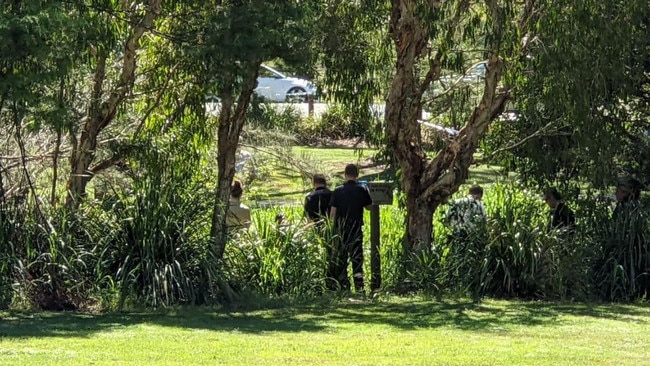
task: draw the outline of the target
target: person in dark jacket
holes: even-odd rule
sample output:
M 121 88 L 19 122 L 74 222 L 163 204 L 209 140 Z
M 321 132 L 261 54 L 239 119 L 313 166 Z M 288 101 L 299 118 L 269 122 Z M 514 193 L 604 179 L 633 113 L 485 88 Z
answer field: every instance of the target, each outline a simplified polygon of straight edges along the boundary
M 327 187 L 327 181 L 323 174 L 315 174 L 312 179 L 313 187 L 313 191 L 306 196 L 304 204 L 304 208 L 305 216 L 312 222 L 316 223 L 317 226 L 322 226 L 322 221 L 328 217 L 330 209 L 330 204 L 332 193 Z
M 544 192 L 544 199 L 546 203 L 551 209 L 550 214 L 549 229 L 565 229 L 572 232 L 575 228 L 575 217 L 574 213 L 564 202 L 561 195 L 556 188 L 550 188 Z
M 346 291 L 350 289 L 350 284 L 347 274 L 348 261 L 351 259 L 355 289 L 358 294 L 365 294 L 364 285 L 363 262 L 363 234 L 362 230 L 363 222 L 363 209 L 371 210 L 372 202 L 367 186 L 357 183 L 359 172 L 357 166 L 349 163 L 345 168 L 345 177 L 346 181 L 343 185 L 336 188 L 332 193 L 330 217 L 334 224 L 334 228 L 337 238 L 332 244 L 329 253 L 328 287 L 333 290 L 339 288 Z

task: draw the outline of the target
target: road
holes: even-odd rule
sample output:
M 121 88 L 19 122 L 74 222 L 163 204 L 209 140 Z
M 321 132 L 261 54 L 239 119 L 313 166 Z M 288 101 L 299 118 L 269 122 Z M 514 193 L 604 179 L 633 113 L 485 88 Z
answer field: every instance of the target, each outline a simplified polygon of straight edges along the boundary
M 278 111 L 282 111 L 288 108 L 292 108 L 301 114 L 301 116 L 305 117 L 309 115 L 308 103 L 270 103 L 268 104 Z M 328 110 L 328 104 L 324 103 L 314 103 L 314 117 L 319 118 Z M 384 117 L 385 104 L 376 104 L 372 106 L 372 108 L 374 114 L 382 118 Z M 215 115 L 218 110 L 218 103 L 206 103 L 206 108 L 210 114 Z M 430 113 L 424 111 L 421 119 L 426 120 L 430 119 Z

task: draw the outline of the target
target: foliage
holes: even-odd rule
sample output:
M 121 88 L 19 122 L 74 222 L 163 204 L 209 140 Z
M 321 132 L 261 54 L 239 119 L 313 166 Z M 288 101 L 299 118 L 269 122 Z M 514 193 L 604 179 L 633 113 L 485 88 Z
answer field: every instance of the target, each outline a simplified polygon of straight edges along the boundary
M 23 214 L 23 206 L 14 200 L 11 205 L 5 201 L 4 197 L 0 197 L 0 308 L 5 309 L 10 305 L 13 297 L 12 288 L 11 284 L 14 277 L 14 268 L 12 258 L 16 257 L 15 253 L 20 231 L 18 230 Z
M 463 240 L 452 236 L 440 239 L 443 243 L 438 249 L 441 253 L 441 278 L 442 288 L 449 290 L 455 289 L 477 298 L 482 296 L 554 299 L 578 299 L 629 300 L 647 297 L 648 245 L 644 239 L 649 226 L 646 218 L 645 210 L 639 211 L 635 221 L 628 221 L 622 226 L 611 219 L 607 202 L 599 201 L 594 193 L 573 199 L 578 219 L 577 228 L 574 234 L 563 230 L 548 230 L 548 219 L 542 214 L 546 211 L 537 195 L 515 186 L 497 184 L 489 188 L 485 198 L 489 219 L 486 228 Z
M 233 235 L 227 248 L 225 269 L 230 280 L 247 290 L 271 296 L 288 295 L 295 297 L 312 297 L 323 292 L 325 271 L 327 267 L 325 249 L 331 237 L 327 230 L 321 236 L 315 229 L 304 222 L 301 210 L 289 210 L 282 211 L 278 208 L 263 210 L 255 210 L 253 217 L 253 226 L 250 231 L 238 232 Z M 284 222 L 279 224 L 275 219 L 278 213 L 283 213 L 286 218 Z
M 276 107 L 268 103 L 265 103 L 256 96 L 251 103 L 250 110 L 248 114 L 248 126 L 254 128 L 258 128 L 265 131 L 274 130 L 278 130 L 286 132 L 291 132 L 297 130 L 301 120 L 301 114 L 290 105 L 280 110 Z
M 3 246 L 1 267 L 6 270 L 6 284 L 11 284 L 13 295 L 12 306 L 24 306 L 50 310 L 70 310 L 89 307 L 97 304 L 103 290 L 110 286 L 110 281 L 96 272 L 98 254 L 108 243 L 102 220 L 91 210 L 81 210 L 71 213 L 62 209 L 39 212 L 35 206 L 18 204 L 5 212 L 9 215 L 5 224 L 11 225 L 14 233 L 2 236 Z
M 598 294 L 601 298 L 614 301 L 621 300 L 631 300 L 641 298 L 648 298 L 650 294 L 650 244 L 647 240 L 650 228 L 647 217 L 648 211 L 629 207 L 625 209 L 606 226 L 608 230 L 599 239 L 601 248 L 594 262 L 594 283 Z
M 120 291 L 120 307 L 127 301 L 156 307 L 182 303 L 205 303 L 210 301 L 215 280 L 218 276 L 218 263 L 208 238 L 211 201 L 210 187 L 206 183 L 205 177 L 198 172 L 201 162 L 192 151 L 182 151 L 182 146 L 174 145 L 182 140 L 169 141 L 162 139 L 140 153 L 140 172 L 132 182 L 132 193 L 120 192 L 115 206 L 111 209 L 113 218 L 112 240 L 102 253 L 103 272 L 115 279 L 116 286 Z
M 538 21 L 536 34 L 532 34 L 526 39 L 530 44 L 529 53 L 512 78 L 516 85 L 514 106 L 519 112 L 518 117 L 496 125 L 484 147 L 488 154 L 493 154 L 501 164 L 519 172 L 522 178 L 536 184 L 577 181 L 589 183 L 599 188 L 608 187 L 618 175 L 635 174 L 641 178 L 645 176 L 648 147 L 647 132 L 649 128 L 645 114 L 648 102 L 641 97 L 648 84 L 648 69 L 650 29 L 646 26 L 650 11 L 645 0 L 598 3 L 587 1 L 559 1 L 548 7 Z

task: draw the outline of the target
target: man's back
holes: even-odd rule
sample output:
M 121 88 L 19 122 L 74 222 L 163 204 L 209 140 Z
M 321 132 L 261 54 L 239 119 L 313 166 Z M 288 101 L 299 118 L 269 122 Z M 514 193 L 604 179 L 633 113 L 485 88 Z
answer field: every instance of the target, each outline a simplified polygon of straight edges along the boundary
M 358 224 L 359 226 L 363 225 L 363 213 L 364 207 L 373 204 L 367 188 L 353 181 L 348 181 L 341 186 L 337 187 L 332 194 L 331 206 L 336 208 L 336 216 L 337 222 L 343 222 L 346 224 Z
M 572 210 L 565 204 L 561 202 L 555 208 L 551 210 L 551 228 L 559 228 L 563 227 L 568 228 L 573 228 L 575 225 L 575 216 Z
M 312 220 L 318 220 L 322 218 L 326 218 L 329 212 L 332 193 L 330 190 L 325 187 L 318 187 L 311 192 L 306 196 L 304 208 L 306 215 Z

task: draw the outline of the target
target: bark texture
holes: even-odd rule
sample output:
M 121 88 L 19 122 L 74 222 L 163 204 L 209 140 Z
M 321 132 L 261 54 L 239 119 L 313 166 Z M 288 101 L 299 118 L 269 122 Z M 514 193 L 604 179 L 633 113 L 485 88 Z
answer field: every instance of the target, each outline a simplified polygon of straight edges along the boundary
M 217 148 L 218 146 L 217 165 L 218 169 L 217 186 L 211 224 L 211 239 L 216 245 L 216 253 L 218 260 L 222 259 L 227 239 L 226 217 L 230 195 L 230 189 L 235 173 L 236 153 L 241 133 L 246 120 L 247 108 L 257 84 L 257 78 L 261 60 L 250 63 L 247 67 L 245 76 L 239 94 L 235 100 L 234 93 L 234 79 L 230 83 L 230 87 L 221 94 L 221 109 L 219 117 L 218 135 Z

